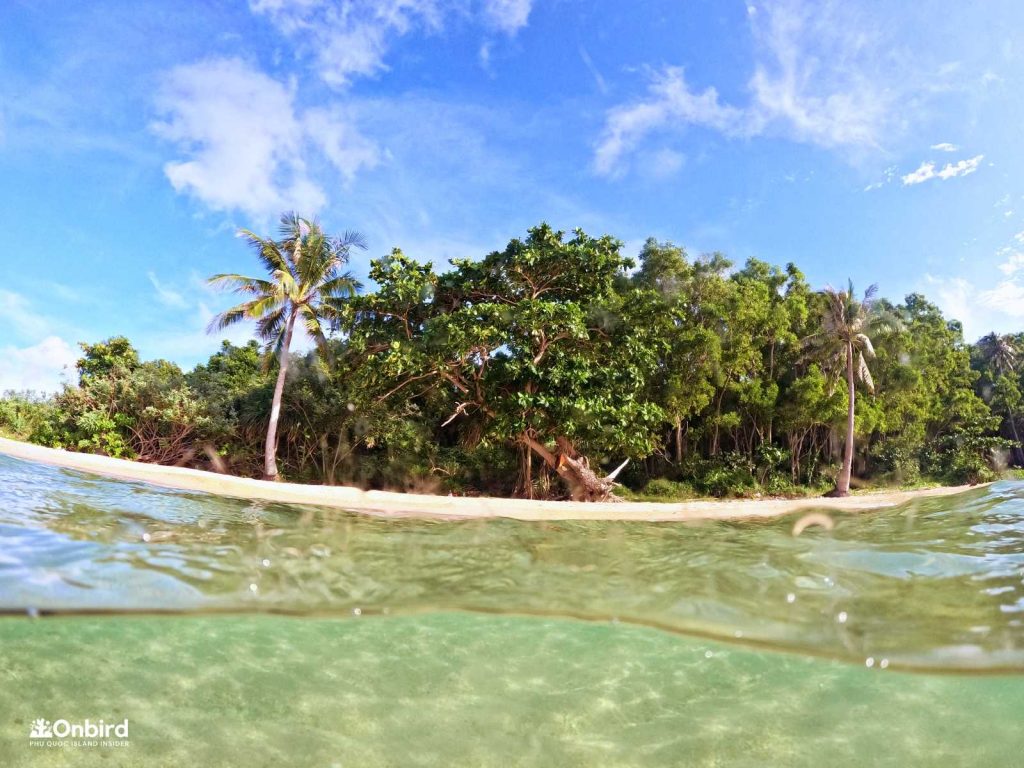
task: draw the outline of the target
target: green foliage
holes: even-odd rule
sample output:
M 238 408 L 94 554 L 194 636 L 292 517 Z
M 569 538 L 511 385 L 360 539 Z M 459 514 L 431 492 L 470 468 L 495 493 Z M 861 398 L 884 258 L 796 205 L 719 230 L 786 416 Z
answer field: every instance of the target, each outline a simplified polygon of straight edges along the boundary
M 77 380 L 52 398 L 10 393 L 0 400 L 0 434 L 51 446 L 257 476 L 265 473 L 264 436 L 271 433 L 283 473 L 298 481 L 441 493 L 588 497 L 586 483 L 630 459 L 619 480 L 625 497 L 670 500 L 705 494 L 719 496 L 797 495 L 820 490 L 840 475 L 850 405 L 855 417 L 850 472 L 868 483 L 978 482 L 1024 462 L 1024 381 L 1017 366 L 1024 335 L 989 335 L 973 346 L 964 343 L 960 327 L 917 293 L 898 303 L 856 299 L 851 290 L 814 293 L 796 266 L 776 267 L 754 259 L 736 269 L 719 253 L 692 258 L 679 246 L 647 240 L 636 272 L 614 237 L 559 232 L 544 224 L 479 260 L 455 259 L 446 272 L 397 250 L 371 263 L 372 290 L 352 297 L 352 277 L 340 271 L 353 238 L 331 238 L 307 221 L 288 217 L 279 240 L 248 236 L 257 257 L 270 272 L 266 280 L 233 275 L 219 278 L 244 293 L 247 300 L 220 318 L 225 323 L 256 317 L 266 347 L 228 343 L 187 374 L 167 361 L 144 361 L 124 336 L 82 346 Z M 305 325 L 317 351 L 289 355 L 285 335 L 289 316 Z M 857 385 L 851 402 L 846 376 L 851 363 Z M 279 430 L 269 429 L 278 390 Z
M 0 436 L 21 440 L 32 440 L 41 435 L 52 418 L 53 403 L 51 398 L 29 391 L 21 392 L 7 391 L 0 399 Z

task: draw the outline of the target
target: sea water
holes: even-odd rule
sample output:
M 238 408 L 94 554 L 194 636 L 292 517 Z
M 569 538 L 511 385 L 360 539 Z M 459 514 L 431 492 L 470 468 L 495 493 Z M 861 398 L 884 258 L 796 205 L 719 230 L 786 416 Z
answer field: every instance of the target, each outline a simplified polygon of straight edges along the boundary
M 366 517 L 337 510 L 250 502 L 112 480 L 0 456 L 0 765 L 337 766 L 511 766 L 1020 765 L 1024 760 L 1024 484 L 1001 483 L 961 495 L 851 515 L 830 513 L 835 527 L 792 532 L 799 515 L 767 521 L 701 523 L 440 521 Z M 41 719 L 47 726 L 127 722 L 126 738 L 31 738 Z

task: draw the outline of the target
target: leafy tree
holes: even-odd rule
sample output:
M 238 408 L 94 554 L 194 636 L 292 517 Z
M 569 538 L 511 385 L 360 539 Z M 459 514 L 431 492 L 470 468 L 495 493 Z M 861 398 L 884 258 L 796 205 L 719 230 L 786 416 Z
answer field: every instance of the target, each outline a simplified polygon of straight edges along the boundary
M 352 231 L 338 237 L 327 235 L 317 221 L 303 218 L 294 213 L 286 213 L 281 218 L 278 240 L 261 237 L 247 230 L 240 230 L 239 234 L 248 241 L 267 273 L 267 278 L 256 278 L 235 274 L 217 274 L 208 281 L 251 298 L 219 314 L 210 324 L 210 330 L 221 330 L 243 320 L 256 320 L 257 335 L 267 344 L 268 353 L 273 353 L 278 361 L 278 373 L 272 397 L 265 444 L 263 477 L 267 480 L 278 480 L 277 436 L 283 392 L 289 363 L 289 354 L 295 325 L 298 321 L 321 350 L 326 348 L 325 326 L 336 313 L 336 300 L 354 294 L 360 286 L 350 273 L 342 271 L 352 248 L 366 248 L 362 236 Z
M 827 287 L 822 293 L 824 304 L 820 320 L 821 328 L 809 341 L 822 357 L 826 365 L 834 370 L 845 370 L 847 388 L 848 408 L 843 460 L 833 493 L 837 496 L 848 496 L 852 470 L 854 451 L 856 403 L 856 383 L 858 379 L 873 393 L 874 383 L 866 361 L 876 356 L 871 335 L 893 328 L 894 320 L 888 316 L 878 313 L 873 304 L 877 286 L 870 286 L 861 300 L 857 300 L 851 280 L 846 292 Z
M 994 373 L 997 377 L 1001 375 L 1013 372 L 1016 368 L 1018 357 L 1018 351 L 1012 336 L 1007 334 L 1001 335 L 992 332 L 981 338 L 976 345 L 977 349 L 985 363 Z
M 563 479 L 575 499 L 605 498 L 611 490 L 613 477 L 601 478 L 591 469 L 588 454 L 614 454 L 637 457 L 650 453 L 662 411 L 644 396 L 646 379 L 656 365 L 662 339 L 649 329 L 656 307 L 643 292 L 617 290 L 629 260 L 620 255 L 620 243 L 611 237 L 591 238 L 578 229 L 570 239 L 544 224 L 479 261 L 453 260 L 453 271 L 439 276 L 397 252 L 373 265 L 370 273 L 380 290 L 353 300 L 348 328 L 353 343 L 367 353 L 367 385 L 387 399 L 438 386 L 452 410 L 442 423 L 462 430 L 465 442 L 514 444 L 525 449 L 522 484 L 528 493 L 533 456 Z

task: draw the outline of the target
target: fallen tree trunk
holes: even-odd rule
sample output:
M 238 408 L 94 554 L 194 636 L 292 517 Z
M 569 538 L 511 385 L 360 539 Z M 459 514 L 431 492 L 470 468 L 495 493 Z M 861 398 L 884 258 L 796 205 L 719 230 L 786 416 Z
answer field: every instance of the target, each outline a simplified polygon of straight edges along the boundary
M 590 467 L 586 457 L 580 456 L 566 439 L 560 438 L 556 441 L 559 449 L 556 454 L 527 433 L 519 438 L 528 448 L 542 458 L 549 467 L 554 470 L 567 486 L 573 501 L 622 501 L 614 495 L 613 491 L 617 484 L 614 480 L 629 461 L 624 462 L 613 472 L 603 477 L 598 476 Z

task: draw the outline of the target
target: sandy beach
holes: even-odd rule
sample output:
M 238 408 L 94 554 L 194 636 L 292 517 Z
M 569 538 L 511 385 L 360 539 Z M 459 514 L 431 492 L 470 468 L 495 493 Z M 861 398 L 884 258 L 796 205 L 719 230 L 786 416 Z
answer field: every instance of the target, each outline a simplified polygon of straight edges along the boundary
M 484 497 L 453 497 L 381 491 L 364 491 L 354 487 L 309 485 L 283 482 L 273 483 L 186 468 L 157 465 L 61 450 L 0 438 L 0 454 L 16 458 L 120 479 L 145 482 L 164 487 L 265 501 L 326 506 L 380 516 L 403 516 L 446 519 L 461 518 L 510 518 L 529 521 L 562 520 L 619 520 L 678 521 L 768 518 L 800 511 L 862 511 L 892 506 L 919 498 L 950 495 L 969 490 L 971 486 L 860 494 L 843 498 L 706 500 L 666 503 L 638 502 L 588 503 Z
M 892 506 L 915 499 L 963 493 L 970 485 L 856 495 L 845 498 L 707 500 L 671 503 L 627 502 L 588 504 L 569 502 L 405 494 L 335 485 L 309 485 L 291 482 L 267 482 L 246 477 L 236 477 L 180 467 L 169 467 L 57 450 L 30 443 L 0 438 L 0 455 L 117 478 L 229 497 L 293 504 L 311 504 L 382 516 L 429 517 L 442 519 L 463 518 L 509 517 L 519 520 L 643 520 L 658 521 L 719 520 L 773 517 L 803 510 L 855 512 Z

